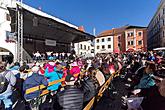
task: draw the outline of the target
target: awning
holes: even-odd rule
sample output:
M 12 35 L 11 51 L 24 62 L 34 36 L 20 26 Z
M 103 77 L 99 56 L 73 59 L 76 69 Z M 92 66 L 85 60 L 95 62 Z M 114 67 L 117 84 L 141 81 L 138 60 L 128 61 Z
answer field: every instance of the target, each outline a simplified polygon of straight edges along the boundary
M 135 50 L 133 48 L 129 48 L 126 52 L 134 52 Z
M 75 26 L 60 19 L 47 14 L 39 10 L 33 8 L 24 4 L 16 4 L 21 7 L 23 7 L 19 9 L 23 12 L 23 32 L 24 38 L 30 38 L 40 40 L 48 39 L 63 43 L 69 43 L 73 42 L 74 43 L 82 41 L 89 40 L 94 38 L 94 36 L 84 32 L 78 30 L 78 27 Z M 12 32 L 15 32 L 16 23 L 16 9 L 14 8 L 8 8 L 11 16 L 11 28 Z
M 165 50 L 165 47 L 162 47 L 158 48 L 152 49 L 156 51 Z
M 96 53 L 111 53 L 111 51 L 106 50 L 102 50 L 98 52 Z
M 119 49 L 115 49 L 114 52 L 115 53 L 120 53 L 120 50 Z

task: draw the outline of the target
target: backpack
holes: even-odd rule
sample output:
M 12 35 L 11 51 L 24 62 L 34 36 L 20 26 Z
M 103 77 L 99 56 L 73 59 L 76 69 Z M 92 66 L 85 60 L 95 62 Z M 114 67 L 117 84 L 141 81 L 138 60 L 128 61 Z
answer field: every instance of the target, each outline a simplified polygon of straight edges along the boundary
M 6 91 L 9 84 L 9 81 L 5 78 L 7 77 L 5 77 L 8 72 L 9 71 L 6 71 L 2 74 L 0 74 L 0 94 Z

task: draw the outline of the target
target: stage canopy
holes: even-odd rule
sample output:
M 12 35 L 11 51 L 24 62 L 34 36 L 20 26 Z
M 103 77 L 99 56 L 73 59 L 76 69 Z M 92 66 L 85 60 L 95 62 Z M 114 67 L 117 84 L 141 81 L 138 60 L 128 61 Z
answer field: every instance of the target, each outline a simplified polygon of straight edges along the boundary
M 24 38 L 34 39 L 39 40 L 43 40 L 47 39 L 54 40 L 58 43 L 72 43 L 70 42 L 76 43 L 82 41 L 89 40 L 94 38 L 94 36 L 84 32 L 78 30 L 78 27 L 71 24 L 53 16 L 49 15 L 48 14 L 41 11 L 33 8 L 24 4 L 22 4 L 18 3 L 17 5 L 22 8 L 19 9 L 23 12 L 23 34 Z M 15 32 L 16 28 L 16 8 L 10 8 L 12 7 L 8 8 L 11 16 L 11 26 L 12 32 Z

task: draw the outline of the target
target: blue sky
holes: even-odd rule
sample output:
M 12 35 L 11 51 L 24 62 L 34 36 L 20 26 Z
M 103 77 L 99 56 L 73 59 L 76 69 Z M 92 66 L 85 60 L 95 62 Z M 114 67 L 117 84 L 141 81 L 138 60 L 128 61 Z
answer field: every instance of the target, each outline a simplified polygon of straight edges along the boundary
M 92 34 L 93 33 L 93 29 L 95 26 L 96 30 L 96 35 L 105 30 L 108 30 L 112 28 L 115 28 L 129 24 L 131 25 L 146 26 L 148 25 L 153 16 L 157 9 L 160 2 L 160 0 L 23 0 L 23 2 L 35 8 L 42 7 L 42 11 L 46 12 L 52 15 L 71 23 L 77 26 L 79 26 L 83 25 L 85 29 L 85 31 Z

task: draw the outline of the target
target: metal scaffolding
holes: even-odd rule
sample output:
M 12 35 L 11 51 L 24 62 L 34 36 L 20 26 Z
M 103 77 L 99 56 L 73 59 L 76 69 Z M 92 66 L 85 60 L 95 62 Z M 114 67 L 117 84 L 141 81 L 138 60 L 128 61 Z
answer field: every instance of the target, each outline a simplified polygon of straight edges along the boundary
M 22 0 L 18 1 L 21 3 L 21 5 L 19 5 L 17 3 L 17 10 L 16 8 L 17 14 L 17 20 L 16 18 L 17 22 L 16 20 L 17 24 L 17 61 L 21 63 L 23 63 L 23 15 L 22 6 L 21 8 L 22 3 Z

